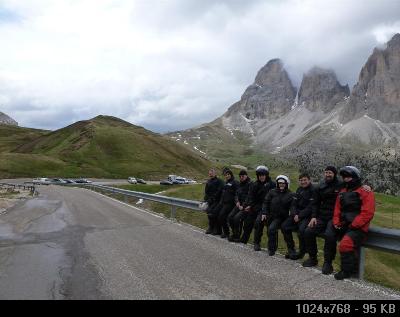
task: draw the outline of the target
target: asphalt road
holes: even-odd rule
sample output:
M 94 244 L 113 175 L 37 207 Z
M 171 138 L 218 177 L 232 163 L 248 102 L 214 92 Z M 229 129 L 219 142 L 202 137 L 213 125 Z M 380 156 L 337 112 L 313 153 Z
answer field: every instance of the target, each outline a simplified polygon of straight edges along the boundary
M 207 236 L 202 232 L 188 225 L 182 225 L 83 189 L 65 188 L 54 186 L 43 186 L 39 188 L 40 196 L 22 203 L 0 216 L 0 299 L 329 299 L 400 299 L 399 295 L 389 290 L 369 284 L 352 280 L 338 282 L 331 276 L 323 276 L 317 269 L 305 269 L 298 263 L 284 259 L 279 256 L 270 257 L 264 252 L 255 253 L 250 247 L 230 243 L 219 238 Z

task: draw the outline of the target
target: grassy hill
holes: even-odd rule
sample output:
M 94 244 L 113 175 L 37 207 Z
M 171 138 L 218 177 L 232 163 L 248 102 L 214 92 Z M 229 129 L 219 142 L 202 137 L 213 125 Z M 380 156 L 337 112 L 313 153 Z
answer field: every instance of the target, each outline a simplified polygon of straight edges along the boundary
M 105 116 L 99 116 L 91 120 L 81 121 L 59 130 L 53 132 L 41 133 L 36 137 L 16 136 L 17 141 L 7 143 L 0 139 L 1 146 L 6 150 L 0 155 L 0 177 L 30 177 L 41 176 L 119 178 L 123 178 L 133 175 L 138 177 L 155 178 L 160 178 L 170 174 L 177 174 L 194 177 L 204 176 L 211 164 L 208 160 L 187 149 L 171 139 L 136 126 L 117 118 Z
M 293 174 L 297 173 L 298 169 L 296 165 L 282 157 L 264 152 L 261 148 L 254 146 L 250 136 L 239 131 L 233 130 L 231 131 L 224 128 L 220 118 L 214 121 L 196 128 L 166 134 L 168 137 L 180 143 L 190 149 L 196 148 L 204 156 L 228 166 L 235 165 L 242 165 L 251 170 L 262 164 L 266 165 L 272 170 L 283 170 L 289 174 Z
M 4 125 L 0 125 L 0 153 L 3 153 L 11 151 L 21 145 L 32 141 L 49 132 L 47 131 L 20 127 L 16 126 Z

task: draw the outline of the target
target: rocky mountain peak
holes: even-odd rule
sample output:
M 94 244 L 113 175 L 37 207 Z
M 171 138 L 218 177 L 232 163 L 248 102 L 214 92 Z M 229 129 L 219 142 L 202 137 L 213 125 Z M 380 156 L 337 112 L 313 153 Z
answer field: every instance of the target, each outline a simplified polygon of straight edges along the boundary
M 387 46 L 389 49 L 392 48 L 396 48 L 400 47 L 400 33 L 396 33 L 388 43 Z
M 7 115 L 1 112 L 0 113 L 0 124 L 5 125 L 9 125 L 18 126 L 18 123 Z
M 282 81 L 286 80 L 287 75 L 284 69 L 283 62 L 279 59 L 273 59 L 268 62 L 265 66 L 261 68 L 256 77 L 254 83 L 260 85 L 260 86 L 273 85 Z
M 313 67 L 309 72 L 304 75 L 298 96 L 299 100 L 298 99 L 299 104 L 304 104 L 307 109 L 314 111 L 322 110 L 324 112 L 329 112 L 340 102 L 350 95 L 350 90 L 348 85 L 343 86 L 340 84 L 334 71 L 317 67 Z
M 359 80 L 352 92 L 349 103 L 342 113 L 340 119 L 342 124 L 366 115 L 374 119 L 379 120 L 385 123 L 400 123 L 400 34 L 396 34 L 388 43 L 386 49 L 375 49 L 360 73 Z
M 290 111 L 296 96 L 296 91 L 282 62 L 280 59 L 273 59 L 268 62 L 258 73 L 253 84 L 247 88 L 240 101 L 233 105 L 225 116 L 240 115 L 244 116 L 250 120 L 265 119 L 267 120 L 274 119 Z

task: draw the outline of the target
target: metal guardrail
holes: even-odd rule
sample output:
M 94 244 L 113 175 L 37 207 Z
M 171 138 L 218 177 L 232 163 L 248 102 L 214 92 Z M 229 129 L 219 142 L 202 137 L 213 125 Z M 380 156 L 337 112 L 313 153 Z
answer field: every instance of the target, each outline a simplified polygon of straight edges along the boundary
M 35 191 L 35 187 L 34 185 L 20 184 L 2 183 L 0 183 L 0 188 L 4 188 L 4 187 L 16 189 L 15 188 L 21 188 L 25 190 L 29 190 L 34 193 Z
M 369 248 L 391 253 L 400 254 L 400 230 L 375 227 L 369 229 L 368 239 L 363 244 L 360 250 L 359 263 L 359 278 L 363 280 L 365 269 L 365 249 Z M 176 215 L 176 208 L 179 207 L 185 208 L 197 211 L 202 211 L 199 206 L 200 202 L 169 197 L 145 193 L 126 190 L 107 186 L 90 184 L 73 184 L 73 187 L 77 185 L 94 190 L 106 191 L 115 194 L 120 194 L 125 196 L 125 202 L 128 196 L 156 202 L 166 204 L 171 206 L 171 218 L 175 219 Z
M 89 188 L 93 190 L 101 190 L 115 194 L 120 194 L 125 196 L 125 202 L 127 199 L 127 197 L 132 197 L 150 201 L 166 204 L 171 206 L 171 218 L 176 219 L 176 208 L 179 207 L 197 211 L 201 211 L 199 206 L 200 202 L 188 200 L 157 195 L 140 192 L 131 191 L 102 185 L 84 184 L 73 184 L 73 187 L 77 185 L 81 187 Z
M 369 229 L 367 241 L 363 243 L 363 245 L 360 250 L 359 263 L 359 277 L 361 280 L 364 276 L 365 270 L 365 249 L 368 248 L 390 253 L 400 254 L 400 230 L 394 229 L 390 229 L 377 227 L 373 227 Z

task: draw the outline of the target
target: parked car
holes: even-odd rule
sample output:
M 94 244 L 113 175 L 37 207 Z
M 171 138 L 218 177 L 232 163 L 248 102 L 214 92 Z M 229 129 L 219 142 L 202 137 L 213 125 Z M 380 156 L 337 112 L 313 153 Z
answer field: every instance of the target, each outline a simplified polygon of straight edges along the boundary
M 174 183 L 177 184 L 187 184 L 187 182 L 185 178 L 181 177 L 177 176 L 179 177 L 176 177 Z
M 161 182 L 160 180 L 160 185 L 173 185 L 173 182 L 172 182 L 168 180 L 162 180 Z
M 75 183 L 82 184 L 89 184 L 93 182 L 86 179 L 77 179 L 76 178 Z
M 137 183 L 142 184 L 147 184 L 145 180 L 139 178 L 135 179 L 137 180 Z
M 138 183 L 135 177 L 128 177 L 128 183 L 133 184 L 137 184 Z
M 51 182 L 50 181 L 48 178 L 37 178 L 33 179 L 32 183 L 35 185 L 50 185 Z
M 197 184 L 197 181 L 191 179 L 187 179 L 187 183 L 190 184 Z
M 68 184 L 75 184 L 76 182 L 74 180 L 68 179 L 64 179 L 64 181 Z
M 59 184 L 58 185 L 62 184 L 66 184 L 68 183 L 64 180 L 59 178 L 53 178 L 55 179 L 50 179 L 50 183 L 53 184 L 57 184 L 55 185 Z

